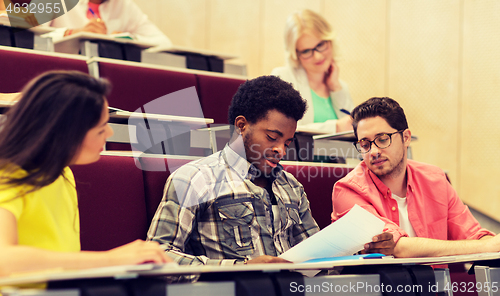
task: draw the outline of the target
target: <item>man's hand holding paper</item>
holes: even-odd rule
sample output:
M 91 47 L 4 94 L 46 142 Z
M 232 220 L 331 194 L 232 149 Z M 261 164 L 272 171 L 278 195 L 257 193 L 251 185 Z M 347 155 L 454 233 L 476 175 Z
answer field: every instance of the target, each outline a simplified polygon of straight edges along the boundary
M 387 255 L 393 255 L 394 245 L 391 233 L 382 233 L 385 223 L 375 216 L 356 204 L 348 213 L 338 220 L 304 241 L 295 246 L 278 257 L 297 263 L 313 259 L 346 256 L 354 254 L 361 250 L 362 253 L 381 253 Z

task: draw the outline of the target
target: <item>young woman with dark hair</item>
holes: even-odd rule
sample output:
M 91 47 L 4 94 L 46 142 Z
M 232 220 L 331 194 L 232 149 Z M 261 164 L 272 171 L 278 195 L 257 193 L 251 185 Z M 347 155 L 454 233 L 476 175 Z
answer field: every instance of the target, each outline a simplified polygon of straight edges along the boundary
M 69 165 L 80 164 L 87 164 L 97 161 L 107 138 L 114 134 L 109 124 L 108 105 L 105 97 L 111 87 L 107 81 L 96 79 L 79 72 L 54 71 L 45 73 L 31 81 L 22 92 L 20 99 L 2 118 L 0 136 L 0 275 L 6 275 L 10 273 L 59 267 L 66 269 L 75 269 L 149 262 L 162 263 L 171 261 L 158 244 L 139 240 L 105 252 L 94 252 L 80 251 L 79 226 L 79 216 L 75 181 Z

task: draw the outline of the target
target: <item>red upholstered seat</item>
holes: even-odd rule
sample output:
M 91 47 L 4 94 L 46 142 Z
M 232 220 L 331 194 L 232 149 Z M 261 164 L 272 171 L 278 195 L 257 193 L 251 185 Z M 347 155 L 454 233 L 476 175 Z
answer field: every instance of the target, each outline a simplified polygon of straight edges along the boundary
M 299 162 L 292 163 L 288 162 L 287 164 L 283 164 L 285 170 L 295 176 L 299 182 L 303 185 L 309 201 L 312 214 L 321 229 L 331 224 L 332 200 L 332 192 L 334 184 L 350 172 L 353 168 L 346 168 L 329 166 L 313 165 L 304 165 Z
M 101 160 L 92 164 L 72 167 L 75 177 L 79 203 L 81 230 L 81 242 L 82 250 L 107 250 L 138 239 L 145 239 L 148 226 L 142 171 L 136 166 L 134 158 L 118 156 L 101 156 Z
M 142 66 L 119 63 L 101 60 L 99 63 L 99 76 L 109 79 L 113 85 L 112 93 L 108 97 L 109 106 L 133 112 L 150 102 L 163 96 L 183 89 L 196 86 L 196 79 L 194 74 L 172 71 L 161 69 Z M 176 104 L 169 104 L 165 110 L 155 110 L 155 113 L 162 114 L 184 116 L 196 116 L 201 117 L 202 114 L 193 114 L 194 107 L 189 104 L 195 104 L 199 106 L 199 99 L 194 102 L 186 102 L 180 101 Z
M 228 124 L 228 110 L 232 99 L 238 88 L 246 80 L 240 79 L 235 79 L 222 77 L 203 75 L 196 74 L 198 85 L 201 104 L 205 119 L 206 118 L 213 118 L 215 124 Z
M 5 47 L 0 47 L 0 63 L 1 67 L 0 76 L 0 92 L 4 93 L 19 92 L 25 85 L 29 81 L 33 78 L 49 70 L 75 70 L 88 73 L 88 67 L 86 61 L 82 57 L 76 56 L 72 58 L 64 55 L 57 56 L 49 54 L 38 53 L 31 50 L 16 49 Z
M 146 206 L 148 221 L 150 223 L 160 203 L 163 196 L 163 192 L 165 185 L 167 179 L 171 173 L 181 166 L 191 161 L 187 159 L 178 159 L 170 158 L 172 159 L 160 158 L 140 158 L 140 164 L 143 170 L 145 195 L 146 201 Z

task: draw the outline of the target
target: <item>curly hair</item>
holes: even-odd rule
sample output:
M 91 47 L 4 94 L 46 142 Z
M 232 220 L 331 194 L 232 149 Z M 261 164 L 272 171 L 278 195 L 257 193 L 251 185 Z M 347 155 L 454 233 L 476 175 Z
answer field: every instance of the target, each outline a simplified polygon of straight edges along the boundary
M 379 116 L 385 119 L 389 125 L 393 128 L 397 130 L 404 130 L 408 128 L 408 123 L 404 111 L 400 105 L 394 100 L 390 98 L 386 97 L 373 97 L 366 101 L 355 107 L 351 114 L 353 121 L 353 127 L 356 138 L 357 138 L 357 127 L 359 122 L 364 119 Z
M 295 90 L 291 84 L 286 82 L 275 76 L 261 76 L 254 79 L 246 81 L 238 89 L 232 100 L 229 110 L 228 119 L 230 124 L 234 125 L 236 117 L 243 115 L 249 123 L 255 123 L 259 120 L 267 116 L 268 111 L 272 110 L 276 110 L 297 121 L 302 118 L 307 108 L 306 101 L 300 96 L 299 92 Z

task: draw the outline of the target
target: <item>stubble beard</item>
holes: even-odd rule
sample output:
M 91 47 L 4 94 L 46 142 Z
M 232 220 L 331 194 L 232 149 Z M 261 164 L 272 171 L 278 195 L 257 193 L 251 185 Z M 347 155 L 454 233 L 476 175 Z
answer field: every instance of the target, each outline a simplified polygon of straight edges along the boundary
M 406 152 L 403 148 L 403 152 L 399 162 L 390 171 L 383 173 L 379 173 L 373 172 L 374 174 L 378 176 L 380 180 L 387 179 L 394 179 L 398 177 L 405 169 L 405 164 L 404 159 L 405 161 Z

